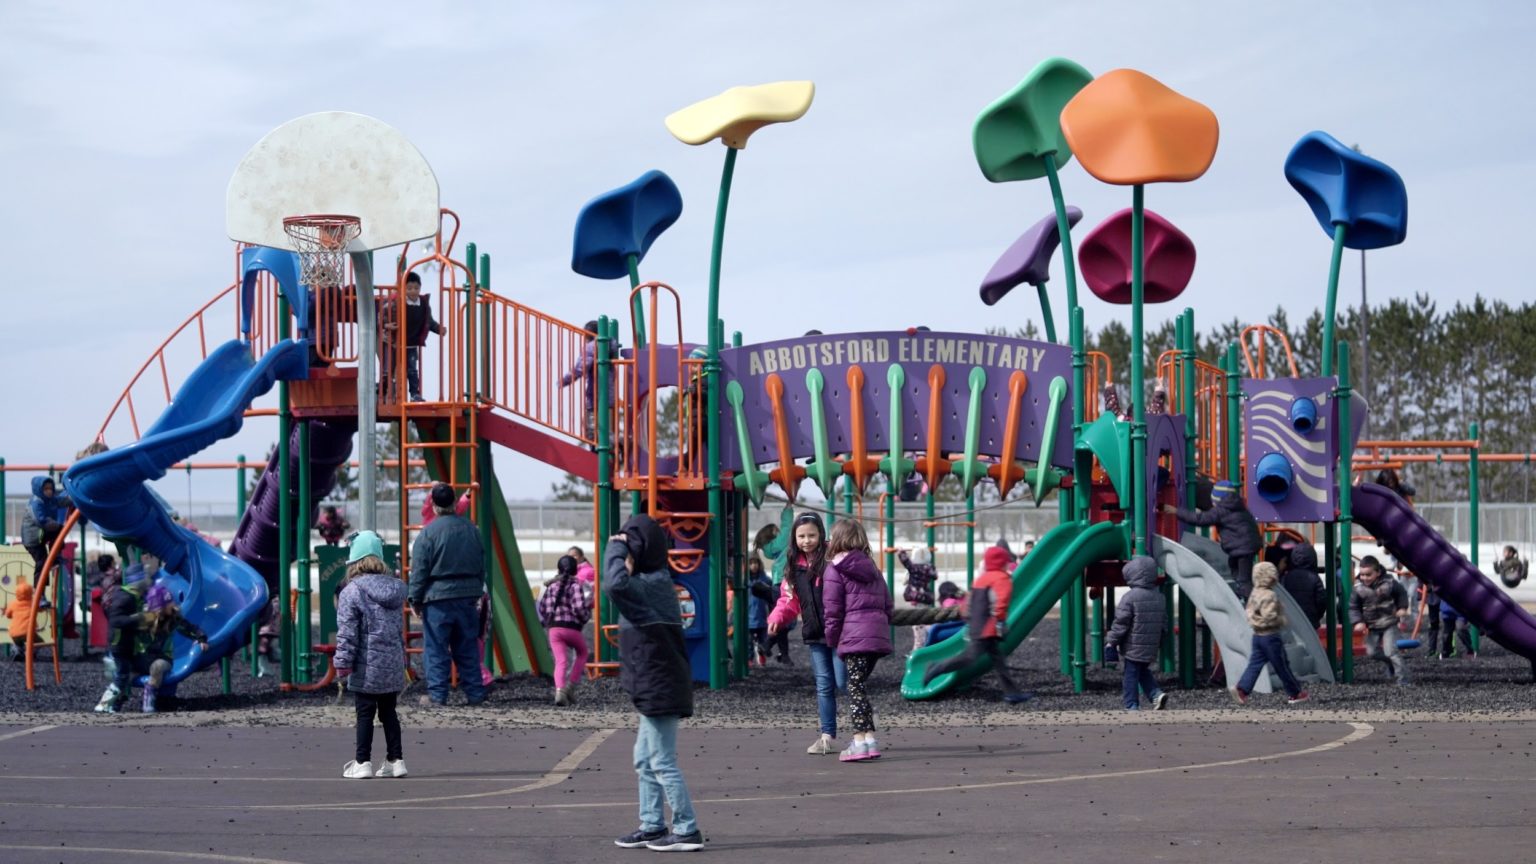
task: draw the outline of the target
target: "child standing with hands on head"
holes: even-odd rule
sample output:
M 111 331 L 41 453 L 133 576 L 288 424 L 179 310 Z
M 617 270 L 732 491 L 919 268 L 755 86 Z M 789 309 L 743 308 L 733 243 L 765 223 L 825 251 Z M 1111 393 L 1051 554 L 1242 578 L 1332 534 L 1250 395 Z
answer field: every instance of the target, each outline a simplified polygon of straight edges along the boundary
M 804 512 L 795 517 L 790 529 L 792 547 L 786 554 L 785 573 L 779 598 L 768 618 L 768 633 L 773 636 L 787 629 L 798 618 L 802 621 L 801 632 L 809 653 L 816 687 L 820 735 L 806 750 L 810 755 L 826 755 L 837 752 L 833 742 L 836 737 L 837 692 L 846 687 L 847 669 L 826 641 L 823 595 L 827 555 L 826 531 L 820 515 L 814 512 Z
M 382 540 L 373 531 L 363 531 L 353 540 L 349 553 L 346 576 L 347 582 L 338 599 L 336 648 L 333 660 L 339 679 L 346 679 L 348 688 L 353 692 L 356 709 L 355 759 L 345 764 L 342 776 L 351 780 L 372 777 L 402 778 L 408 776 L 402 748 L 402 732 L 396 708 L 398 696 L 405 684 L 404 651 L 401 622 L 407 591 L 405 583 L 388 570 L 383 558 Z M 386 760 L 375 773 L 371 759 L 375 715 L 383 725 L 386 742 Z
M 876 739 L 873 709 L 866 692 L 867 683 L 878 660 L 892 652 L 889 623 L 895 607 L 884 578 L 871 558 L 871 551 L 865 530 L 858 521 L 849 518 L 838 521 L 832 529 L 826 550 L 828 559 L 823 588 L 825 641 L 847 665 L 847 682 L 854 735 L 852 743 L 840 755 L 840 761 L 849 762 L 877 759 L 881 756 Z
M 681 721 L 693 715 L 692 677 L 683 632 L 681 609 L 670 564 L 666 531 L 647 514 L 630 516 L 619 534 L 610 538 L 604 554 L 604 591 L 619 613 L 621 681 L 640 717 L 633 752 L 639 790 L 639 828 L 613 841 L 621 848 L 644 848 L 666 852 L 700 851 L 705 846 L 689 792 L 677 759 L 677 733 Z M 664 818 L 663 801 L 673 810 L 670 832 Z

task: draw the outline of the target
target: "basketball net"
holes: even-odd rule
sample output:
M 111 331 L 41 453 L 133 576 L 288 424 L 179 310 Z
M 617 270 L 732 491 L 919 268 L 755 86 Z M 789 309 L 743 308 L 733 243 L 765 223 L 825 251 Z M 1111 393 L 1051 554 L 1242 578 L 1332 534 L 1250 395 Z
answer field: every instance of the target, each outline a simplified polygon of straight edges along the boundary
M 330 214 L 315 214 L 285 218 L 283 227 L 300 259 L 300 279 L 316 290 L 337 287 L 342 284 L 350 242 L 360 236 L 362 222 L 358 217 Z

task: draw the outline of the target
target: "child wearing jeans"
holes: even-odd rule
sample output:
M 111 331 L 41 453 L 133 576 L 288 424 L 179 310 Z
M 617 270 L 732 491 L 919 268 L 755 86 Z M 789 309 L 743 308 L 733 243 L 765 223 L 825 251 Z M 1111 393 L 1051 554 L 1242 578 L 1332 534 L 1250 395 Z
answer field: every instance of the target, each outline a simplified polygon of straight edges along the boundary
M 403 756 L 401 727 L 396 709 L 398 696 L 405 683 L 402 614 L 407 592 L 404 581 L 390 573 L 384 561 L 382 541 L 376 533 L 366 530 L 358 534 L 350 546 L 346 577 L 348 581 L 338 598 L 336 648 L 333 660 L 339 680 L 344 678 L 354 695 L 356 711 L 355 758 L 344 765 L 343 778 L 362 779 L 370 777 L 406 778 L 407 771 Z M 371 758 L 375 715 L 385 728 L 386 760 L 375 772 Z
M 557 561 L 557 580 L 546 586 L 538 601 L 537 612 L 541 623 L 546 629 L 548 642 L 555 659 L 555 685 L 554 704 L 559 707 L 574 704 L 573 692 L 585 668 L 589 649 L 582 632 L 592 614 L 593 598 L 590 586 L 578 577 L 578 561 L 567 554 Z
M 768 632 L 772 637 L 786 631 L 798 618 L 801 622 L 801 632 L 810 658 L 816 689 L 820 735 L 806 750 L 810 755 L 827 755 L 837 752 L 833 742 L 837 734 L 837 694 L 846 688 L 847 669 L 843 660 L 837 656 L 825 637 L 824 580 L 828 559 L 826 534 L 821 516 L 814 512 L 803 512 L 794 517 L 789 533 L 792 543 L 785 557 L 785 572 L 778 601 L 768 617 Z
M 851 762 L 878 759 L 881 755 L 876 741 L 873 709 L 866 692 L 867 682 L 878 660 L 892 653 L 890 619 L 895 607 L 884 578 L 871 558 L 871 551 L 865 530 L 857 520 L 846 518 L 838 521 L 831 530 L 827 548 L 828 561 L 823 588 L 824 640 L 846 664 L 853 741 L 840 755 L 840 761 Z
M 621 682 L 640 716 L 633 756 L 639 787 L 639 828 L 613 841 L 622 848 L 644 848 L 667 852 L 699 851 L 705 846 L 686 784 L 677 763 L 677 733 L 680 721 L 693 715 L 692 676 L 683 635 L 681 610 L 669 561 L 667 536 L 657 521 L 642 513 L 626 520 L 621 533 L 610 538 L 604 556 L 604 589 L 620 615 Z M 663 799 L 672 809 L 671 831 L 665 827 Z
M 1232 694 L 1238 703 L 1245 704 L 1267 663 L 1281 680 L 1290 705 L 1306 701 L 1310 698 L 1291 672 L 1281 634 L 1287 625 L 1284 612 L 1274 588 L 1278 580 L 1278 570 L 1273 563 L 1263 562 L 1254 565 L 1252 589 L 1246 605 L 1247 619 L 1253 631 L 1249 662 Z
M 1157 661 L 1166 620 L 1166 609 L 1163 595 L 1157 589 L 1157 565 L 1151 557 L 1135 556 L 1122 567 L 1122 577 L 1130 589 L 1117 602 L 1112 628 L 1106 638 L 1106 649 L 1117 649 L 1123 664 L 1123 704 L 1126 711 L 1140 710 L 1139 693 L 1144 692 L 1155 710 L 1162 710 L 1166 707 L 1168 696 L 1158 685 L 1150 667 Z

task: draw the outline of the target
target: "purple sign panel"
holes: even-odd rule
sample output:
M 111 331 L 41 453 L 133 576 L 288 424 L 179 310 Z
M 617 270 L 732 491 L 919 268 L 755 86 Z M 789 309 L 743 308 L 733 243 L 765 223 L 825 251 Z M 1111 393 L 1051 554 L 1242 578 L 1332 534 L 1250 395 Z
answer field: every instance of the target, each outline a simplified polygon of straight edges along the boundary
M 1051 380 L 1058 376 L 1071 385 L 1070 348 L 1051 343 L 968 333 L 896 331 L 817 335 L 722 350 L 725 383 L 737 382 L 743 390 L 743 411 L 756 464 L 780 462 L 769 381 L 777 378 L 790 458 L 805 459 L 816 455 L 810 372 L 819 371 L 823 383 L 819 406 L 827 428 L 827 443 L 831 456 L 853 452 L 854 405 L 862 410 L 866 452 L 927 451 L 930 423 L 937 423 L 939 448 L 946 453 L 963 453 L 971 399 L 970 376 L 977 369 L 986 378 L 979 392 L 979 455 L 1001 458 L 1010 403 L 1010 381 L 1017 372 L 1026 384 L 1018 408 L 1018 430 L 1012 458 L 1037 461 L 1046 424 Z M 1058 412 L 1055 448 L 1047 457 L 1055 467 L 1071 468 L 1070 391 Z M 727 470 L 741 469 L 734 408 L 727 402 L 723 407 L 722 457 Z M 902 380 L 898 394 L 901 442 L 891 447 L 891 367 L 899 367 Z M 937 408 L 932 407 L 930 378 L 939 379 Z M 854 387 L 857 371 L 862 373 L 862 387 Z
M 1245 433 L 1246 484 L 1245 495 L 1250 511 L 1259 521 L 1282 522 L 1332 521 L 1337 504 L 1336 464 L 1337 460 L 1336 400 L 1331 397 L 1337 384 L 1333 378 L 1295 379 L 1243 379 L 1242 386 L 1246 399 L 1242 410 Z

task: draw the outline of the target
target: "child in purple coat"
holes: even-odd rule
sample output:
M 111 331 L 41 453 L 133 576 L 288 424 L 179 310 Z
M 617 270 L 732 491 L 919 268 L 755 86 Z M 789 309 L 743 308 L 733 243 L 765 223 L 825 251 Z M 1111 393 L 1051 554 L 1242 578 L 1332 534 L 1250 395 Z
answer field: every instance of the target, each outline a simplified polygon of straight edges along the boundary
M 823 596 L 825 641 L 847 665 L 853 742 L 840 755 L 840 761 L 853 762 L 880 758 L 872 708 L 866 692 L 867 682 L 879 658 L 891 654 L 890 620 L 895 608 L 884 578 L 871 558 L 870 546 L 863 526 L 855 519 L 841 519 L 831 529 L 827 551 L 829 562 L 824 578 Z

